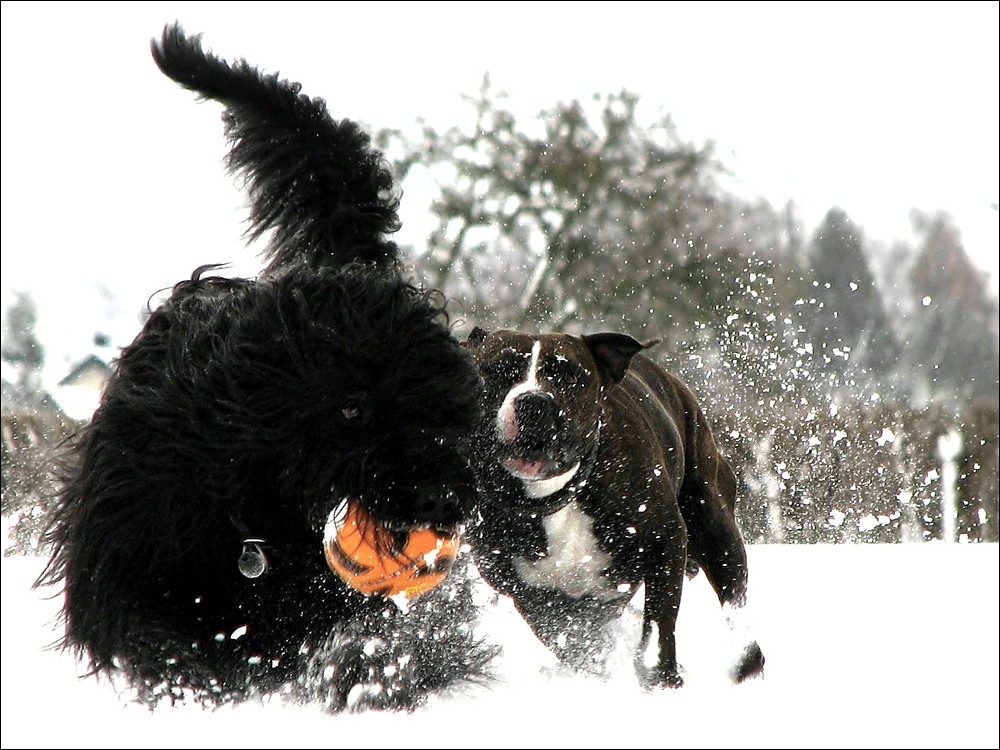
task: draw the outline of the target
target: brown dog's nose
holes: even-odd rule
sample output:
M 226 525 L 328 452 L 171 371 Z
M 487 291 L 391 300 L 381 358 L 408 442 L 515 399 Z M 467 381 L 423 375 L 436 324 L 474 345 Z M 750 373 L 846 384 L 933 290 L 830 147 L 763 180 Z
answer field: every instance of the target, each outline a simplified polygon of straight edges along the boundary
M 556 434 L 556 420 L 559 409 L 555 400 L 550 394 L 540 391 L 532 391 L 520 395 L 515 399 L 514 406 L 518 428 L 518 441 L 530 440 L 537 441 L 545 441 Z

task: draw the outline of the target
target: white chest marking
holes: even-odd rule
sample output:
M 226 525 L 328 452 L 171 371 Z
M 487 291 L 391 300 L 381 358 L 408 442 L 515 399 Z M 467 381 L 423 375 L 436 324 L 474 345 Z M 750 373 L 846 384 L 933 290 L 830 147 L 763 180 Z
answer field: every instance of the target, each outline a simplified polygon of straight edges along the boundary
M 541 587 L 556 589 L 573 598 L 589 595 L 606 602 L 622 595 L 603 574 L 610 562 L 610 557 L 602 551 L 593 532 L 593 520 L 578 508 L 575 500 L 542 520 L 548 543 L 548 555 L 536 561 L 514 558 L 515 567 L 520 578 L 527 583 Z

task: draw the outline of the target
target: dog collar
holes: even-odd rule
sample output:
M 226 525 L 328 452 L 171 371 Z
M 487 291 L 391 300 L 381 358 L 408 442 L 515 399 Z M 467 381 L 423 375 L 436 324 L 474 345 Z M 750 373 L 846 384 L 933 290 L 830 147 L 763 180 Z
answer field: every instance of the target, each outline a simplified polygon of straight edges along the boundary
M 580 463 L 578 462 L 564 473 L 547 479 L 539 480 L 521 479 L 522 485 L 526 495 L 532 499 L 539 499 L 550 495 L 562 489 L 570 482 L 580 469 Z

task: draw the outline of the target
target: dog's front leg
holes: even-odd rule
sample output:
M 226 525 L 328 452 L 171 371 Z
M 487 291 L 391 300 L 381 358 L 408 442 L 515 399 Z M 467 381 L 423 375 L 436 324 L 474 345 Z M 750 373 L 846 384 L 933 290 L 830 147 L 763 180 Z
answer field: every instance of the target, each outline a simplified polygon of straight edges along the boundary
M 562 663 L 582 672 L 601 677 L 608 677 L 607 660 L 613 650 L 614 644 L 606 626 L 621 616 L 624 605 L 623 601 L 603 602 L 589 596 L 577 598 L 570 597 L 554 589 L 523 586 L 513 598 L 517 609 L 535 634 Z
M 424 703 L 431 694 L 461 685 L 472 687 L 486 685 L 495 678 L 490 664 L 500 651 L 497 647 L 481 639 L 476 627 L 480 612 L 474 596 L 474 582 L 463 560 L 459 558 L 447 580 L 411 603 L 406 613 L 386 600 L 368 599 L 351 620 L 340 624 L 321 642 L 304 655 L 304 668 L 297 687 L 299 697 L 308 702 L 318 702 L 332 713 L 368 710 L 411 710 Z
M 662 535 L 674 537 L 666 540 L 662 536 L 655 541 L 658 548 L 650 559 L 659 561 L 660 566 L 647 572 L 645 583 L 645 595 L 642 634 L 636 656 L 636 670 L 645 689 L 664 687 L 677 688 L 683 685 L 677 661 L 675 632 L 685 574 L 686 548 L 685 534 L 681 526 L 671 534 L 662 531 Z M 652 664 L 647 664 L 646 655 L 655 632 L 656 642 L 655 657 Z

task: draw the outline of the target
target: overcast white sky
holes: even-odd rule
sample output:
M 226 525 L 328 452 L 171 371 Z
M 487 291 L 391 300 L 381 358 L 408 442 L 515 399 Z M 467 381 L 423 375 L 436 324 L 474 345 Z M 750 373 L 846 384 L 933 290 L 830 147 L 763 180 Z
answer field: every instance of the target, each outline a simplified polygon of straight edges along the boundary
M 963 233 L 966 248 L 997 286 L 998 201 L 998 2 L 519 2 L 503 3 L 231 2 L 53 3 L 4 1 L 2 5 L 2 278 L 4 312 L 14 289 L 31 292 L 41 309 L 38 331 L 58 372 L 87 350 L 94 328 L 110 328 L 119 346 L 138 329 L 138 313 L 150 294 L 183 278 L 204 261 L 234 261 L 234 272 L 255 274 L 258 259 L 242 246 L 243 197 L 222 170 L 224 146 L 218 105 L 200 104 L 156 70 L 147 46 L 165 23 L 179 19 L 190 32 L 204 32 L 205 44 L 227 58 L 245 57 L 258 66 L 303 83 L 306 93 L 326 98 L 334 115 L 354 118 L 373 128 L 411 128 L 420 116 L 440 128 L 470 119 L 461 94 L 474 94 L 487 70 L 515 113 L 527 118 L 561 101 L 627 89 L 640 95 L 651 116 L 669 111 L 685 140 L 712 141 L 747 193 L 762 195 L 778 206 L 794 198 L 810 232 L 829 207 L 840 206 L 878 243 L 908 234 L 910 208 L 951 212 Z M 399 239 L 417 244 L 405 225 Z

